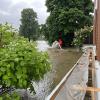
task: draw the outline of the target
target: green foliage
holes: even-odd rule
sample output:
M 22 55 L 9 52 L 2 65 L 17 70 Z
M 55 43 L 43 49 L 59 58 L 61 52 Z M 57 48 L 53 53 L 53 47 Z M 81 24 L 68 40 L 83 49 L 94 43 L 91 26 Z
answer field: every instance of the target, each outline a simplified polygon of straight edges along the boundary
M 45 38 L 47 41 L 49 37 L 48 32 L 48 26 L 47 28 L 46 24 L 41 24 L 40 27 L 40 36 L 45 36 Z
M 6 93 L 8 94 L 2 94 L 4 95 L 0 96 L 0 100 L 21 100 L 20 96 L 15 92 L 11 94 Z
M 71 38 L 69 34 L 74 34 L 75 31 L 80 29 L 83 28 L 85 27 L 83 26 L 91 26 L 92 24 L 92 20 L 93 18 L 91 14 L 89 13 L 93 12 L 93 5 L 92 0 L 65 0 L 61 1 L 63 0 L 46 0 L 46 5 L 48 9 L 48 12 L 50 12 L 50 15 L 47 20 L 47 24 L 46 22 L 48 29 L 48 33 L 46 35 L 48 34 L 48 38 L 49 42 L 51 41 L 53 42 L 54 40 L 58 40 L 59 36 L 59 35 L 57 34 L 62 33 L 62 36 L 61 36 L 64 42 L 65 44 L 67 40 L 69 42 L 70 42 L 67 38 L 69 38 Z M 66 37 L 66 38 L 67 39 L 63 38 Z
M 48 71 L 50 70 L 50 64 L 48 58 L 48 54 L 45 52 L 39 52 L 36 48 L 36 43 L 34 42 L 29 42 L 26 38 L 18 36 L 18 34 L 14 33 L 13 32 L 8 26 L 9 25 L 2 25 L 0 28 L 1 32 L 2 32 L 0 44 L 2 41 L 2 47 L 0 47 L 0 84 L 5 90 L 5 87 L 9 87 L 7 88 L 13 87 L 17 89 L 25 89 L 30 88 L 31 91 L 34 92 L 34 88 L 32 84 L 33 81 L 37 81 L 43 78 L 44 74 Z M 0 97 L 0 100 L 21 100 L 15 95 L 10 95 L 7 93 L 2 96 L 3 98 Z M 13 98 L 16 97 L 15 99 L 10 99 Z
M 25 39 L 21 37 L 21 39 L 19 36 L 19 38 L 13 41 L 8 45 L 4 48 L 0 49 L 0 80 L 1 78 L 0 84 L 4 86 L 11 87 L 11 86 L 15 86 L 15 88 L 27 88 L 31 86 L 31 83 L 32 81 L 41 79 L 45 73 L 49 70 L 50 66 L 49 68 L 49 63 L 47 58 L 47 54 L 46 53 L 42 53 L 37 51 L 35 46 L 34 43 L 29 43 L 28 40 Z
M 25 8 L 27 9 L 23 9 L 23 11 L 21 13 L 21 24 L 19 30 L 20 30 L 20 34 L 24 36 L 24 37 L 29 39 L 30 42 L 30 39 L 36 40 L 38 37 L 38 32 L 37 34 L 38 28 L 37 16 L 36 12 L 32 11 L 34 10 L 30 8 Z
M 85 38 L 91 35 L 93 31 L 93 27 L 91 27 L 85 26 L 85 27 L 75 32 L 75 37 L 73 41 L 73 44 L 77 47 L 79 47 L 83 45 Z
M 15 29 L 13 28 L 12 27 L 10 24 L 7 23 L 3 25 L 0 25 L 0 47 L 3 47 L 1 46 L 6 45 L 10 43 L 14 38 L 15 36 L 16 38 Z

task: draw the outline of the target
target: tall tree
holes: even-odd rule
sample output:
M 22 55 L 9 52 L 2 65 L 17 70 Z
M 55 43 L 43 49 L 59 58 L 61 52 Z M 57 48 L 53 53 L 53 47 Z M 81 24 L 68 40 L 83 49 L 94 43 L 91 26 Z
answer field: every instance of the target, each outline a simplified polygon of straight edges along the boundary
M 50 39 L 49 37 L 49 41 L 50 41 L 54 42 L 52 41 L 59 39 L 57 38 L 62 37 L 63 40 L 65 45 L 70 45 L 72 41 L 74 36 L 74 32 L 79 29 L 83 28 L 85 26 L 91 26 L 92 24 L 92 15 L 89 13 L 93 12 L 93 5 L 92 0 L 61 0 L 63 1 L 59 0 L 46 0 L 46 5 L 48 9 L 48 12 L 50 12 L 50 15 L 47 20 L 47 25 L 49 30 L 49 34 L 48 32 Z M 59 35 L 60 32 L 60 37 Z
M 20 29 L 20 34 L 24 36 L 24 37 L 29 39 L 30 42 L 30 39 L 36 40 L 38 36 L 37 32 L 38 28 L 37 16 L 36 12 L 32 11 L 34 10 L 30 8 L 25 8 L 27 9 L 23 9 L 23 11 L 21 13 L 21 23 L 20 27 L 19 31 Z
M 49 37 L 48 32 L 48 28 L 46 24 L 41 24 L 40 27 L 40 34 L 43 38 L 45 35 L 45 39 L 48 40 Z

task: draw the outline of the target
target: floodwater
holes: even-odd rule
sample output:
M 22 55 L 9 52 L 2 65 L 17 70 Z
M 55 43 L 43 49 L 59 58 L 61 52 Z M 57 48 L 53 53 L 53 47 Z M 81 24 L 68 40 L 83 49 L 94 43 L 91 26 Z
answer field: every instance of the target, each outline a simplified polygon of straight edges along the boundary
M 49 55 L 50 59 L 50 60 L 52 67 L 51 71 L 50 71 L 46 74 L 44 75 L 44 79 L 43 79 L 38 82 L 33 82 L 33 83 L 36 93 L 34 96 L 31 94 L 27 94 L 29 95 L 28 100 L 45 100 L 45 99 L 52 91 L 57 85 L 66 74 L 73 66 L 77 61 L 80 57 L 82 53 L 81 52 L 77 52 L 76 49 L 71 48 L 61 49 L 54 49 L 49 47 L 47 43 L 48 42 L 43 41 L 39 41 L 37 42 L 39 50 L 45 52 L 43 51 L 47 51 Z

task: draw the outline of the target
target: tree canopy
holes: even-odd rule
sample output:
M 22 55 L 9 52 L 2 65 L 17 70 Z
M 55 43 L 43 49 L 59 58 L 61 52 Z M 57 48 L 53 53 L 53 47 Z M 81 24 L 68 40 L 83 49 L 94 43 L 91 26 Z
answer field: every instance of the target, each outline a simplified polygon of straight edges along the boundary
M 62 38 L 65 44 L 67 44 L 67 42 L 69 42 L 69 46 L 70 45 L 73 39 L 74 35 L 73 35 L 75 31 L 84 27 L 85 26 L 91 26 L 92 24 L 92 19 L 93 19 L 91 14 L 93 11 L 93 5 L 92 0 L 61 0 L 63 1 L 59 0 L 46 0 L 47 11 L 50 12 L 50 15 L 47 20 L 48 31 L 49 37 L 49 42 L 53 42 L 54 40 L 58 40 L 59 38 L 60 37 Z M 72 36 L 72 40 L 70 42 L 69 38 L 71 38 Z M 61 37 L 60 35 L 59 37 L 59 33 L 61 33 Z
M 24 37 L 29 39 L 30 42 L 30 39 L 36 40 L 38 36 L 37 29 L 38 31 L 38 24 L 36 11 L 35 13 L 34 10 L 30 8 L 25 8 L 27 9 L 23 9 L 23 11 L 21 13 L 21 24 L 19 30 L 20 30 L 20 34 L 24 36 Z

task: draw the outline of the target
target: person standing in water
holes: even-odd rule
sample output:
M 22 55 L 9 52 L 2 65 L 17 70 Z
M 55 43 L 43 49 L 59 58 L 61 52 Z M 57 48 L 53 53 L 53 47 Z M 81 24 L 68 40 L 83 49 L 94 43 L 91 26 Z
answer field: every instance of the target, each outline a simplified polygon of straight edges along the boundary
M 52 48 L 58 48 L 62 49 L 60 43 L 58 41 L 54 41 L 52 45 Z
M 59 38 L 58 43 L 59 41 L 60 48 L 62 48 L 62 46 L 63 42 L 61 38 Z

